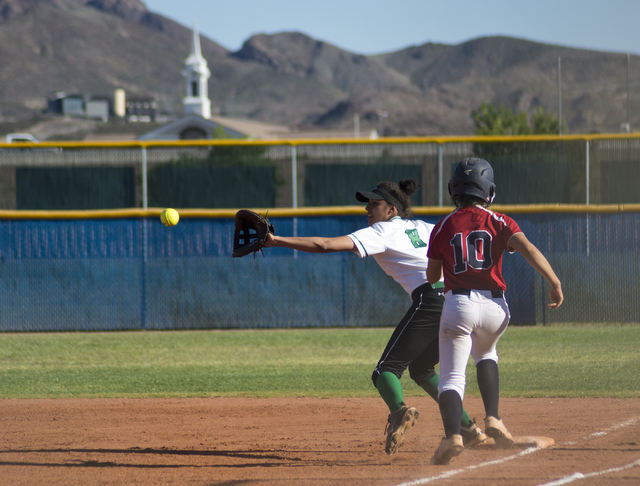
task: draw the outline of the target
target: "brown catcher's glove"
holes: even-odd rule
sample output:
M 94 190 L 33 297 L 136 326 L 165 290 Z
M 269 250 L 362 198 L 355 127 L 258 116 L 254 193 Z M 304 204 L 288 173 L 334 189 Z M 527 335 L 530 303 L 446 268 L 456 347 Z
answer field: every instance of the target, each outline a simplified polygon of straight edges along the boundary
M 242 257 L 250 253 L 260 251 L 264 245 L 267 239 L 268 233 L 274 233 L 274 227 L 266 217 L 247 209 L 243 209 L 238 211 L 235 216 L 235 225 L 232 258 Z

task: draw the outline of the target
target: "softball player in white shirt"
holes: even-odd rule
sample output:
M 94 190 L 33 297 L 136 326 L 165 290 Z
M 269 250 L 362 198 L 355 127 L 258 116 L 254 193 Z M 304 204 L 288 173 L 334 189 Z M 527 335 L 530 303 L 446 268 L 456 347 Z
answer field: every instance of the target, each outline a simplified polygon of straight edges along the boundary
M 351 251 L 363 258 L 373 256 L 384 271 L 403 287 L 411 298 L 412 304 L 393 332 L 372 375 L 374 385 L 389 408 L 385 452 L 390 455 L 395 454 L 403 443 L 405 434 L 415 423 L 419 415 L 416 409 L 405 404 L 400 379 L 407 368 L 413 380 L 437 401 L 439 377 L 434 369 L 439 360 L 438 338 L 440 317 L 444 301 L 442 281 L 432 285 L 428 283 L 426 274 L 427 262 L 427 248 L 433 225 L 420 220 L 412 220 L 410 196 L 416 192 L 418 185 L 414 180 L 404 180 L 397 183 L 383 181 L 370 192 L 357 192 L 356 199 L 367 204 L 366 208 L 369 227 L 344 236 L 326 238 L 322 237 L 285 237 L 269 234 L 266 247 L 285 247 L 305 252 L 320 253 Z M 470 447 L 486 440 L 486 436 L 465 411 L 461 421 L 461 433 L 465 440 L 465 447 Z

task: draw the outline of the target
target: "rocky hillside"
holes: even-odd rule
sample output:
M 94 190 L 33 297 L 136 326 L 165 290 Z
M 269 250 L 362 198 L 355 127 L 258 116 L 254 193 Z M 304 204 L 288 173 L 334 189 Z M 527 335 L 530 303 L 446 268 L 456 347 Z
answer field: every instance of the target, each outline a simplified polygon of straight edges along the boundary
M 362 129 L 378 127 L 379 113 L 384 112 L 384 135 L 448 135 L 473 133 L 471 111 L 483 101 L 500 102 L 531 113 L 540 106 L 551 113 L 558 113 L 558 57 L 562 57 L 562 114 L 570 132 L 618 132 L 630 109 L 632 125 L 640 128 L 640 57 L 630 56 L 629 82 L 631 98 L 627 104 L 627 55 L 583 50 L 502 37 L 480 38 L 458 45 L 426 44 L 373 56 L 355 54 L 293 31 L 270 35 L 256 35 L 247 40 L 239 51 L 231 53 L 211 39 L 201 38 L 202 50 L 211 70 L 209 90 L 214 110 L 219 114 L 306 129 L 349 129 L 358 113 Z M 123 88 L 131 95 L 155 95 L 164 111 L 180 115 L 184 84 L 181 73 L 190 45 L 191 30 L 146 8 L 141 0 L 0 0 L 0 124 L 33 118 L 41 114 L 49 95 L 61 91 L 110 96 L 115 88 Z

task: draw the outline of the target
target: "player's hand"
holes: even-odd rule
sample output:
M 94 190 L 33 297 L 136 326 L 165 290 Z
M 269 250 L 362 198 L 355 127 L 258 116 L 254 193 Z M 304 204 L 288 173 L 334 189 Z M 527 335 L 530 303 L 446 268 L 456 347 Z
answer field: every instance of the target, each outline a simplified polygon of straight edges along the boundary
M 274 234 L 269 232 L 267 236 L 267 238 L 265 242 L 264 247 L 270 247 L 274 246 L 275 241 L 274 238 Z
M 550 289 L 549 297 L 551 301 L 547 308 L 556 309 L 562 304 L 564 299 L 563 294 L 561 287 L 559 287 Z

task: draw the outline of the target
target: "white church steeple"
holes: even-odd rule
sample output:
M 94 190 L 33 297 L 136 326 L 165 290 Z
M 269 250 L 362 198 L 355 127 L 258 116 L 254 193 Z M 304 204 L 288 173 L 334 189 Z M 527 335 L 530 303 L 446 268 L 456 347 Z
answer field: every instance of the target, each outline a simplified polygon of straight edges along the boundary
M 185 61 L 185 68 L 183 71 L 186 81 L 186 97 L 183 99 L 185 115 L 193 114 L 197 114 L 207 119 L 211 118 L 211 102 L 208 97 L 208 81 L 210 74 L 206 60 L 202 57 L 200 45 L 200 39 L 196 23 L 194 21 L 193 35 L 190 54 Z

